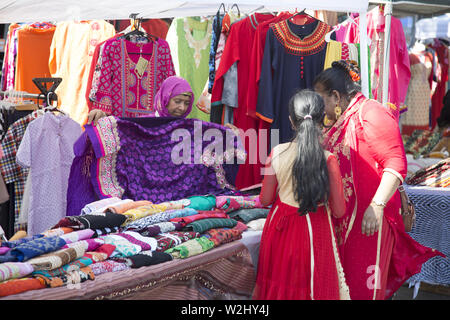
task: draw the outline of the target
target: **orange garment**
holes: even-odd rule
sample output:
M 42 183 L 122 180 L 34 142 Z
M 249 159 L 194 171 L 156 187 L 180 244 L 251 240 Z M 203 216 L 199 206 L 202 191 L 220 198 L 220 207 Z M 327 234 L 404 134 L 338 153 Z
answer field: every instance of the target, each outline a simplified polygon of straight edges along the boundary
M 69 114 L 71 118 L 81 124 L 85 123 L 88 112 L 88 107 L 85 96 L 89 73 L 93 55 L 96 45 L 114 36 L 115 32 L 114 26 L 103 20 L 94 20 L 90 21 L 66 21 L 57 24 L 50 50 L 49 67 L 52 77 L 61 77 L 63 80 L 56 90 L 58 97 L 58 104 L 62 110 Z
M 17 31 L 17 52 L 15 78 L 15 90 L 20 91 L 24 91 L 30 93 L 40 93 L 40 91 L 32 81 L 33 78 L 47 78 L 51 77 L 48 64 L 50 53 L 50 48 L 56 27 L 53 27 L 46 29 L 35 28 L 26 24 Z
M 153 203 L 149 201 L 141 200 L 143 201 L 135 201 L 121 204 L 110 206 L 108 209 L 113 212 L 118 214 L 122 214 L 127 211 L 133 209 L 137 208 L 141 206 L 150 205 Z

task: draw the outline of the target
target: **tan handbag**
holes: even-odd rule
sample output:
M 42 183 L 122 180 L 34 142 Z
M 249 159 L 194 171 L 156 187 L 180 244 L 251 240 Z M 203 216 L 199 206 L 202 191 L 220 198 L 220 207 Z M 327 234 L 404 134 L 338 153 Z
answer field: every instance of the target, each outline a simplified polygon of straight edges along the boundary
M 415 224 L 416 218 L 415 209 L 414 205 L 409 198 L 403 186 L 401 184 L 398 189 L 400 193 L 401 199 L 401 213 L 403 220 L 406 232 L 410 232 Z

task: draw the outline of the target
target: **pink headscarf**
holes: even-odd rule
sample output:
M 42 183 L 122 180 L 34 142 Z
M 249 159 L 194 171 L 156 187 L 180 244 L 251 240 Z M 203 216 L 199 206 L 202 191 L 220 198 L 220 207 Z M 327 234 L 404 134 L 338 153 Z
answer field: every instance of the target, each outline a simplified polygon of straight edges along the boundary
M 180 77 L 176 76 L 170 76 L 163 82 L 159 90 L 155 96 L 154 101 L 154 110 L 158 113 L 159 117 L 169 117 L 171 116 L 166 107 L 168 104 L 171 98 L 184 93 L 189 92 L 191 93 L 191 99 L 190 104 L 188 108 L 182 117 L 186 118 L 190 112 L 191 112 L 194 100 L 194 94 L 191 87 L 188 82 L 184 79 Z

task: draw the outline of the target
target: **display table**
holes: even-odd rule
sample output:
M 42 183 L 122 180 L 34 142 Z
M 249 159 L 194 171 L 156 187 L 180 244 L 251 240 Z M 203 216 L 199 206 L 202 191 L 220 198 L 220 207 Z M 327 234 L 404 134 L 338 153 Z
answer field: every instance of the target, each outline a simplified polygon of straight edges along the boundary
M 447 256 L 447 258 L 439 257 L 435 257 L 427 261 L 422 267 L 421 272 L 411 277 L 407 282 L 412 286 L 416 286 L 416 292 L 421 281 L 429 284 L 450 286 L 450 188 L 440 188 L 405 185 L 405 189 L 409 197 L 415 206 L 416 214 L 416 224 L 409 234 L 413 239 L 423 245 L 438 250 Z
M 254 288 L 256 272 L 252 259 L 259 249 L 259 240 L 261 233 L 256 232 L 251 234 L 244 232 L 245 237 L 241 240 L 228 243 L 196 256 L 185 259 L 177 259 L 152 266 L 107 273 L 99 275 L 92 281 L 88 281 L 70 287 L 47 288 L 39 290 L 28 291 L 23 293 L 2 298 L 4 300 L 14 299 L 27 300 L 57 300 L 74 299 L 78 300 L 127 299 L 199 300 L 212 299 L 250 299 Z

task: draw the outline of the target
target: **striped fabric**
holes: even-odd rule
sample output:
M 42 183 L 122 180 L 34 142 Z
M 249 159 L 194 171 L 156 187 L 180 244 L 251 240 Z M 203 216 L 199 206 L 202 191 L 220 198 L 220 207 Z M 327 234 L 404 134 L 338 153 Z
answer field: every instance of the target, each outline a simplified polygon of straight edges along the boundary
M 70 248 L 63 249 L 28 260 L 28 261 L 34 268 L 34 270 L 50 270 L 58 268 L 71 262 L 83 256 L 86 251 L 87 247 L 87 243 L 82 243 L 80 242 Z
M 189 230 L 200 233 L 204 233 L 206 231 L 210 229 L 221 228 L 232 228 L 236 226 L 237 225 L 237 221 L 233 219 L 215 218 L 207 218 L 209 219 L 204 219 L 195 221 L 187 225 L 184 229 Z
M 433 187 L 441 187 L 445 188 L 450 186 L 450 158 L 447 158 L 433 165 L 419 170 L 413 174 L 410 178 L 406 180 L 406 183 L 412 185 L 424 186 Z
M 0 264 L 0 282 L 12 279 L 19 278 L 23 277 L 29 274 L 34 270 L 32 265 L 28 263 L 14 262 L 6 262 L 8 263 L 4 263 Z

